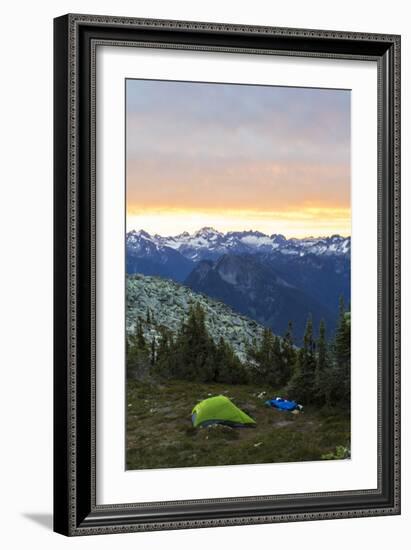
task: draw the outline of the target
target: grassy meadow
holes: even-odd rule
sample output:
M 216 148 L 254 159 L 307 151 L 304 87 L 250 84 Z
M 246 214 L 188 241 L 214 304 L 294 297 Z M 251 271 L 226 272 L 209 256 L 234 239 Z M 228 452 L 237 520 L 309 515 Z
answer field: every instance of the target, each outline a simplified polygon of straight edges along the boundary
M 264 401 L 281 393 L 273 393 L 272 387 L 260 385 L 234 385 L 173 380 L 165 382 L 144 382 L 130 378 L 127 383 L 127 403 L 126 469 L 149 469 L 288 462 L 313 461 L 325 458 L 339 458 L 342 447 L 350 447 L 350 418 L 348 412 L 338 408 L 319 408 L 307 406 L 302 413 L 296 415 L 264 406 Z M 191 420 L 191 412 L 194 406 L 203 399 L 220 394 L 224 395 L 256 421 L 255 428 L 235 428 L 219 425 L 202 428 L 193 428 Z

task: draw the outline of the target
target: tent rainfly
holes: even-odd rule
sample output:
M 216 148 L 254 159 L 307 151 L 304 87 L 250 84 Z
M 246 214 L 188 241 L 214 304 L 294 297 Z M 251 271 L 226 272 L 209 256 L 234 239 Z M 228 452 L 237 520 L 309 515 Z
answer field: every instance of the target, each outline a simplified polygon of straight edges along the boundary
M 216 424 L 222 424 L 234 427 L 255 427 L 255 421 L 249 416 L 235 405 L 234 405 L 230 399 L 222 395 L 212 397 L 208 398 L 202 401 L 195 406 L 192 411 L 192 422 L 194 427 L 201 427 Z

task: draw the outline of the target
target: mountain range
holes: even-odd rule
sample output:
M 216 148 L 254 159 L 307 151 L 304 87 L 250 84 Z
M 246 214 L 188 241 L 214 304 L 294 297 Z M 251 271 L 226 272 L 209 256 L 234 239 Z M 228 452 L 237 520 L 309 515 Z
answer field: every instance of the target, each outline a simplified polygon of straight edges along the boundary
M 289 319 L 293 322 L 296 339 L 301 340 L 307 317 L 311 313 L 315 324 L 324 319 L 330 331 L 334 331 L 337 314 L 339 296 L 343 296 L 347 304 L 350 299 L 350 264 L 351 238 L 337 235 L 319 238 L 287 239 L 281 234 L 267 235 L 257 231 L 247 231 L 222 233 L 210 227 L 205 227 L 192 234 L 186 232 L 176 236 L 166 237 L 150 234 L 142 230 L 129 232 L 126 236 L 126 270 L 128 274 L 138 273 L 163 277 L 186 285 L 196 292 L 224 302 L 238 312 L 272 329 L 277 335 L 285 332 Z
M 308 254 L 314 254 L 318 256 L 345 256 L 350 254 L 351 244 L 351 238 L 337 235 L 316 238 L 310 237 L 300 239 L 294 238 L 287 239 L 281 234 L 267 235 L 258 231 L 247 231 L 223 233 L 209 227 L 205 227 L 191 234 L 185 232 L 175 236 L 164 237 L 159 235 L 151 235 L 143 230 L 138 231 L 132 230 L 126 234 L 126 248 L 136 252 L 143 251 L 148 247 L 154 246 L 158 254 L 171 254 L 171 250 L 178 251 L 184 258 L 195 262 L 205 259 L 210 259 L 214 260 L 225 254 L 247 254 L 276 252 L 289 256 L 304 256 Z

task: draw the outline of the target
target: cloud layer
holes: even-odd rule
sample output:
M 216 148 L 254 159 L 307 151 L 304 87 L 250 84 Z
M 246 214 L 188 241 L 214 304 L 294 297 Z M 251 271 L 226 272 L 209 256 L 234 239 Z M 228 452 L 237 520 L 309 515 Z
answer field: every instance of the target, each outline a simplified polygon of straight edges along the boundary
M 255 223 L 259 216 L 264 219 L 264 229 L 274 232 L 282 214 L 282 227 L 287 213 L 291 213 L 288 233 L 292 232 L 293 221 L 301 228 L 309 210 L 316 211 L 318 224 L 322 226 L 321 217 L 332 227 L 332 211 L 344 212 L 346 230 L 341 232 L 349 233 L 350 183 L 350 91 L 338 90 L 137 80 L 128 80 L 126 100 L 127 174 L 127 211 L 136 224 L 139 217 L 166 216 L 171 224 L 173 210 L 205 216 L 209 213 L 218 213 L 218 219 L 224 220 L 224 210 L 230 211 L 230 216 L 248 216 Z M 338 227 L 343 228 L 344 224 L 339 216 Z M 222 220 L 219 229 L 226 229 Z M 158 224 L 164 226 L 166 217 Z

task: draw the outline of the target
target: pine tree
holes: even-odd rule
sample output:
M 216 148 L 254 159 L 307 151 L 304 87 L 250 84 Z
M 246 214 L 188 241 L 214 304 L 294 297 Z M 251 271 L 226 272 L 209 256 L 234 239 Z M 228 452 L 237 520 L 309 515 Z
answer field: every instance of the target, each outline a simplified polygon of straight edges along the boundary
M 255 372 L 255 382 L 260 383 L 263 381 L 267 383 L 267 374 L 272 364 L 273 355 L 272 351 L 273 333 L 267 328 L 265 328 L 262 335 L 260 343 L 254 341 L 253 344 L 249 350 L 249 355 L 256 367 Z
M 318 343 L 317 365 L 316 378 L 316 393 L 318 404 L 324 404 L 328 406 L 349 406 L 350 400 L 350 314 L 346 311 L 343 298 L 341 297 L 339 303 L 339 314 L 336 332 L 334 340 L 330 346 L 327 346 L 325 339 L 321 335 L 322 331 L 320 326 L 320 337 Z
M 214 360 L 216 347 L 208 333 L 205 323 L 205 314 L 200 304 L 197 303 L 190 307 L 188 319 L 182 326 L 175 343 L 176 352 L 175 355 L 175 361 L 172 374 L 177 378 L 200 381 L 204 382 L 209 381 L 213 381 L 215 377 L 215 367 Z
M 275 337 L 270 329 L 266 328 L 264 331 L 260 350 L 259 351 L 259 358 L 260 368 L 265 376 L 269 375 L 273 369 L 274 363 L 275 362 L 274 345 Z
M 161 377 L 168 378 L 170 377 L 172 372 L 173 346 L 173 341 L 171 335 L 168 330 L 163 327 L 160 332 L 160 336 L 158 344 L 156 351 L 156 360 L 153 369 L 154 373 Z
M 221 336 L 215 351 L 215 381 L 230 384 L 245 384 L 248 380 L 247 372 L 229 344 Z
M 126 356 L 127 376 L 133 378 L 143 379 L 147 377 L 149 373 L 150 363 L 149 350 L 144 335 L 142 323 L 140 318 L 138 318 L 136 324 L 135 331 L 127 343 L 126 350 L 127 354 Z
M 140 318 L 138 318 L 137 321 L 134 335 L 133 340 L 133 342 L 137 348 L 141 351 L 146 351 L 147 349 L 147 344 L 144 335 L 143 326 Z
M 287 390 L 290 397 L 304 404 L 309 404 L 315 402 L 315 395 L 314 391 L 316 363 L 315 356 L 315 343 L 313 337 L 313 328 L 311 314 L 307 321 L 303 342 L 303 347 L 298 351 L 295 371 L 289 383 Z
M 289 351 L 287 347 L 287 353 L 290 352 L 289 356 L 284 355 L 282 339 L 272 333 L 271 329 L 265 328 L 260 343 L 252 345 L 248 350 L 248 354 L 252 362 L 255 366 L 253 379 L 257 383 L 267 383 L 277 388 L 281 387 L 288 381 L 289 375 L 289 366 L 287 361 L 291 360 L 291 353 L 292 345 Z
M 279 387 L 283 386 L 287 380 L 282 352 L 281 340 L 278 336 L 274 336 L 272 343 L 272 350 L 273 362 L 269 374 L 268 378 L 270 383 L 274 386 Z
M 283 384 L 287 383 L 291 378 L 293 374 L 295 368 L 296 358 L 297 355 L 293 340 L 293 330 L 292 323 L 293 322 L 289 321 L 287 331 L 282 341 L 282 354 L 283 376 Z
M 330 374 L 332 376 L 326 338 L 326 328 L 324 320 L 321 319 L 319 329 L 319 336 L 317 344 L 317 351 L 314 388 L 315 398 L 319 405 L 329 404 L 330 400 L 330 391 L 331 387 L 330 380 L 331 382 Z
M 150 354 L 150 362 L 152 367 L 154 366 L 156 359 L 156 344 L 154 336 L 151 341 Z
M 351 334 L 350 315 L 346 313 L 343 297 L 340 297 L 339 312 L 339 320 L 334 343 L 335 379 L 334 396 L 336 401 L 340 402 L 341 404 L 348 405 L 350 400 L 350 373 L 351 351 Z

